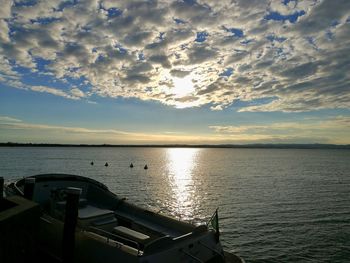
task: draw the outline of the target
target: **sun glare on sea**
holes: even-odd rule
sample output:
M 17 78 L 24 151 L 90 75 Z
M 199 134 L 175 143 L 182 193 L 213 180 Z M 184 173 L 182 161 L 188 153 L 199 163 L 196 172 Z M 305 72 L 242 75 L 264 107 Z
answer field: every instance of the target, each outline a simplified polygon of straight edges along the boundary
M 186 96 L 190 94 L 194 91 L 194 87 L 191 76 L 187 76 L 183 78 L 175 77 L 172 78 L 174 86 L 171 90 L 172 93 L 178 98 L 180 98 Z
M 171 148 L 167 150 L 168 169 L 170 180 L 174 194 L 175 200 L 174 208 L 178 214 L 185 218 L 182 219 L 190 218 L 193 210 L 194 205 L 194 201 L 192 197 L 194 190 L 195 192 L 194 185 L 195 185 L 192 178 L 193 172 L 196 166 L 198 155 L 200 149 L 186 148 Z

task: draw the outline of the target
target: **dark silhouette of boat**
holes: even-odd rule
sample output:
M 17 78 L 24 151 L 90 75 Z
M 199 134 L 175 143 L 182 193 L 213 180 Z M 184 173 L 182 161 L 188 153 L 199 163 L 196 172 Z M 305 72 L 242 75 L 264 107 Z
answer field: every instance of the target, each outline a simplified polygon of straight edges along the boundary
M 18 195 L 30 199 L 40 205 L 41 214 L 37 239 L 42 249 L 59 259 L 62 254 L 62 247 L 66 244 L 62 243 L 67 223 L 66 216 L 74 214 L 76 222 L 75 231 L 73 227 L 74 257 L 73 262 L 95 263 L 99 262 L 108 263 L 116 262 L 181 263 L 199 262 L 208 263 L 220 262 L 233 263 L 243 263 L 242 259 L 230 253 L 224 252 L 219 239 L 219 227 L 217 209 L 207 224 L 196 226 L 132 204 L 108 190 L 107 186 L 87 177 L 65 174 L 42 174 L 21 179 L 6 185 L 5 191 L 7 196 Z M 72 201 L 71 196 L 73 192 L 76 196 L 74 208 L 76 212 L 72 212 Z M 29 182 L 31 191 L 28 190 Z

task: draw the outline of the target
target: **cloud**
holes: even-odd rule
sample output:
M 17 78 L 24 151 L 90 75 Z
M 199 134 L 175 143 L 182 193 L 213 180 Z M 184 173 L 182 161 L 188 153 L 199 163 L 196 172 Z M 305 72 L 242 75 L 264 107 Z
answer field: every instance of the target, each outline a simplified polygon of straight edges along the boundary
M 132 97 L 144 100 L 155 100 L 167 105 L 178 107 L 196 107 L 208 105 L 214 110 L 221 110 L 243 100 L 240 111 L 307 111 L 334 108 L 350 108 L 349 94 L 350 78 L 348 71 L 350 47 L 350 36 L 349 22 L 350 2 L 346 0 L 265 1 L 261 0 L 248 1 L 244 0 L 228 1 L 201 0 L 195 1 L 128 1 L 90 0 L 81 2 L 43 1 L 39 0 L 28 3 L 5 1 L 0 11 L 0 82 L 5 85 L 40 92 L 44 92 L 70 99 L 77 99 L 93 95 L 116 97 Z M 33 74 L 45 74 L 54 81 L 65 81 L 70 88 L 78 81 L 86 85 L 79 89 L 42 88 L 48 85 L 38 80 L 29 87 L 25 79 Z M 183 98 L 171 91 L 176 89 L 174 78 L 188 78 L 192 79 L 194 90 L 191 94 L 184 94 Z M 221 75 L 229 68 L 233 71 L 229 77 Z M 201 32 L 205 32 L 199 43 L 196 38 Z M 257 100 L 265 102 L 259 104 Z
M 71 94 L 68 93 L 62 90 L 50 87 L 42 86 L 32 86 L 29 88 L 33 91 L 47 93 L 66 98 L 76 100 L 80 99 L 80 97 L 84 97 L 84 95 L 79 89 L 75 88 L 71 90 Z
M 72 88 L 70 91 L 71 95 L 74 97 L 78 98 L 82 98 L 86 97 L 86 94 L 84 92 L 77 88 Z
M 7 117 L 0 117 L 0 128 L 3 132 L 3 136 L 7 141 L 11 141 L 12 138 L 16 138 L 17 141 L 21 140 L 21 142 L 37 142 L 41 143 L 45 142 L 50 143 L 76 143 L 99 144 L 109 143 L 110 144 L 137 144 L 148 143 L 152 144 L 163 143 L 172 143 L 176 144 L 187 143 L 199 143 L 208 142 L 216 143 L 224 139 L 220 136 L 207 136 L 189 135 L 181 133 L 158 132 L 141 133 L 124 131 L 113 129 L 93 129 L 78 127 L 72 127 L 40 124 L 12 121 L 15 119 L 8 120 Z M 4 118 L 5 122 L 1 122 L 1 118 Z
M 191 48 L 189 50 L 187 55 L 188 57 L 188 64 L 199 64 L 216 57 L 218 55 L 218 51 L 215 49 L 207 45 L 206 45 L 198 44 L 200 45 L 195 45 Z
M 7 35 L 9 35 L 9 31 L 8 26 L 6 22 L 4 20 L 0 19 L 0 41 L 4 43 L 6 43 L 10 42 L 9 36 Z
M 345 144 L 349 143 L 350 125 L 350 117 L 346 116 L 335 116 L 335 117 L 323 119 L 319 118 L 309 119 L 305 119 L 298 122 L 278 122 L 269 124 L 251 125 L 214 125 L 209 127 L 219 134 L 225 134 L 229 136 L 260 136 L 275 142 L 282 142 L 288 139 L 287 141 L 292 139 L 296 142 L 307 142 L 322 143 L 326 142 L 328 143 Z
M 170 71 L 170 74 L 175 77 L 183 78 L 190 74 L 190 71 L 175 69 L 174 69 Z
M 0 15 L 0 19 L 7 19 L 11 17 L 11 9 L 13 4 L 12 1 L 3 1 L 1 4 Z
M 22 120 L 19 120 L 19 119 L 6 116 L 0 116 L 0 123 L 15 123 L 22 122 Z

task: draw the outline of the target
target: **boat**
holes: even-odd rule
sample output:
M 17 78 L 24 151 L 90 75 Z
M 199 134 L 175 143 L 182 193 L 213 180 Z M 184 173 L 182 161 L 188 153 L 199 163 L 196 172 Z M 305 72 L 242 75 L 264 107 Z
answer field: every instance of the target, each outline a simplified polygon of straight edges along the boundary
M 6 185 L 5 190 L 7 196 L 16 195 L 28 198 L 40 205 L 41 212 L 38 235 L 38 246 L 54 258 L 59 259 L 63 257 L 62 247 L 65 243 L 64 236 L 69 211 L 68 198 L 72 191 L 78 191 L 76 221 L 76 225 L 73 231 L 74 254 L 72 262 L 99 262 L 110 263 L 114 262 L 147 263 L 186 263 L 195 262 L 210 263 L 219 262 L 236 263 L 244 261 L 236 255 L 224 251 L 219 239 L 219 229 L 212 228 L 210 223 L 197 226 L 176 219 L 135 205 L 120 197 L 109 190 L 107 186 L 95 180 L 83 176 L 66 174 L 41 174 L 16 180 Z M 211 222 L 218 219 L 216 210 Z M 31 192 L 27 190 L 29 182 L 32 184 Z

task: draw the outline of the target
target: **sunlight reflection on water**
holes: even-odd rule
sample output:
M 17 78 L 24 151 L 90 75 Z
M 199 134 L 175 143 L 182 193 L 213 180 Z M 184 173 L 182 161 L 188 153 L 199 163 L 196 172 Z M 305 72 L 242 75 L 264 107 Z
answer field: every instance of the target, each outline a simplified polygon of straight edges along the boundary
M 186 148 L 170 148 L 166 150 L 167 167 L 169 180 L 173 194 L 174 198 L 172 208 L 176 214 L 180 217 L 184 219 L 190 219 L 193 211 L 196 205 L 195 190 L 195 184 L 193 181 L 193 172 L 196 166 L 199 153 L 202 149 Z

